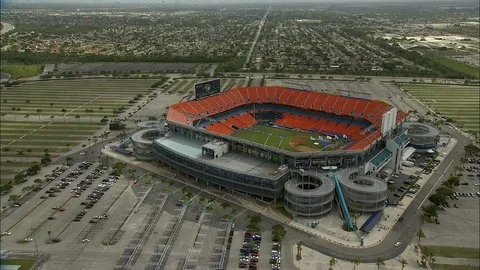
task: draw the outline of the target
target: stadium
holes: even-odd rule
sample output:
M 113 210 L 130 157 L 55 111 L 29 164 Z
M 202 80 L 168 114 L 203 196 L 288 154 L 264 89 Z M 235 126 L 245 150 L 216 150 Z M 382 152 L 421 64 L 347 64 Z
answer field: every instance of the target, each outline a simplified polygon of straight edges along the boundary
M 153 141 L 153 154 L 156 160 L 196 180 L 216 187 L 274 202 L 283 198 L 285 209 L 295 215 L 310 217 L 324 216 L 336 204 L 348 218 L 348 209 L 353 207 L 364 212 L 375 212 L 381 210 L 385 204 L 387 187 L 383 180 L 377 177 L 382 169 L 387 168 L 396 172 L 400 168 L 403 152 L 409 142 L 406 129 L 401 126 L 408 115 L 383 101 L 319 92 L 309 91 L 273 86 L 263 87 L 242 87 L 220 92 L 219 87 L 216 93 L 200 93 L 194 98 L 169 106 L 167 117 L 168 130 L 165 135 Z

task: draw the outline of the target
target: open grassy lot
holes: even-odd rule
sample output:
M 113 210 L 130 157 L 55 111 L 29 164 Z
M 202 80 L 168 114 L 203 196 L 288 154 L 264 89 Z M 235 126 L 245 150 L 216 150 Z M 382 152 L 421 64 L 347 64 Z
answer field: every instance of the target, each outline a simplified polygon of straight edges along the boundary
M 88 139 L 103 125 L 98 122 L 94 123 L 84 122 L 69 122 L 65 123 L 61 122 L 49 124 L 45 123 L 40 123 L 7 121 L 3 121 L 0 130 L 0 142 L 2 147 L 0 152 L 1 160 L 0 178 L 2 184 L 12 180 L 16 172 L 26 168 L 39 161 L 44 153 L 45 149 L 48 149 L 53 158 L 68 151 L 73 147 L 79 144 L 88 144 Z M 91 143 L 95 142 L 92 139 Z
M 426 248 L 431 251 L 433 252 L 434 256 L 446 257 L 453 258 L 461 258 L 480 259 L 480 249 L 476 248 L 459 247 L 443 246 L 422 246 L 422 249 Z
M 454 85 L 426 84 L 405 84 L 400 87 L 416 98 L 427 104 L 432 109 L 447 117 L 450 117 L 456 121 L 459 126 L 477 133 L 480 131 L 480 125 L 478 118 L 480 111 L 479 101 L 480 97 L 478 86 L 458 86 Z
M 150 94 L 150 87 L 156 80 L 104 79 L 85 80 L 45 81 L 22 84 L 18 86 L 3 89 L 0 102 L 1 106 L 2 120 L 0 127 L 1 158 L 0 179 L 2 184 L 12 180 L 16 172 L 29 167 L 35 162 L 39 162 L 46 148 L 54 159 L 78 145 L 87 145 L 101 139 L 92 137 L 103 125 L 99 120 L 107 115 L 111 120 L 115 115 L 112 111 L 122 106 L 126 108 L 133 105 L 127 102 L 139 94 L 146 95 Z M 12 110 L 12 108 L 20 108 L 20 110 Z M 85 112 L 92 109 L 93 113 Z
M 442 57 L 432 57 L 432 59 L 436 62 L 440 64 L 448 67 L 457 71 L 462 72 L 471 76 L 476 79 L 478 79 L 480 75 L 480 69 L 477 67 L 472 66 L 464 63 L 462 63 L 453 59 Z
M 325 148 L 321 144 L 317 145 L 314 144 L 315 141 L 310 139 L 310 137 L 318 138 L 318 134 L 292 130 L 284 128 L 261 125 L 257 125 L 250 128 L 245 129 L 235 132 L 233 136 L 258 143 L 263 145 L 264 144 L 268 146 L 286 150 L 296 152 L 312 151 L 333 150 L 337 149 L 345 145 L 345 142 L 337 141 L 337 143 Z
M 18 65 L 8 64 L 2 63 L 0 69 L 1 72 L 7 73 L 11 75 L 14 79 L 32 77 L 41 74 L 41 66 L 39 65 Z
M 19 270 L 27 270 L 31 269 L 34 264 L 35 264 L 35 260 L 14 259 L 13 259 L 4 259 L 0 260 L 0 265 L 20 265 L 20 266 Z
M 95 116 L 114 116 L 113 110 L 123 106 L 128 107 L 130 102 L 137 94 L 145 95 L 150 92 L 150 87 L 156 80 L 142 80 L 100 79 L 84 80 L 41 81 L 39 82 L 25 83 L 17 86 L 7 88 L 2 90 L 1 101 L 1 113 L 8 115 L 16 115 L 17 120 L 39 121 L 38 116 L 49 116 L 53 115 L 58 118 L 66 114 L 72 116 L 80 115 L 80 118 Z M 86 110 L 92 110 L 92 112 L 86 112 Z M 24 118 L 28 114 L 28 118 Z

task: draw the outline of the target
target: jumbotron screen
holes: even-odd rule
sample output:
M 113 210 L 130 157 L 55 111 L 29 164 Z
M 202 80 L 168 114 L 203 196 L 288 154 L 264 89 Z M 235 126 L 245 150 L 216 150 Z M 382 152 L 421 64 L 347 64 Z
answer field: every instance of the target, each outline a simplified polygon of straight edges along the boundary
M 196 84 L 195 85 L 195 99 L 200 99 L 211 95 L 220 93 L 221 91 L 220 83 L 220 79 L 215 79 L 213 80 L 212 80 Z

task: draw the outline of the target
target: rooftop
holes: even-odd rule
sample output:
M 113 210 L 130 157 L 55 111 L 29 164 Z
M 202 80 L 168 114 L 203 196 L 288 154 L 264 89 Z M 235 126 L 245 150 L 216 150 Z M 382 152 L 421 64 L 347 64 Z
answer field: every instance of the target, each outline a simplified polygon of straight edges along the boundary
M 387 149 L 384 149 L 374 157 L 371 161 L 371 163 L 378 167 L 379 166 L 383 164 L 386 161 L 392 156 L 392 152 Z
M 202 145 L 206 144 L 204 142 L 177 134 L 169 134 L 171 135 L 155 140 L 155 142 L 169 148 L 174 151 L 192 158 L 198 159 L 199 161 L 210 164 L 233 171 L 267 178 L 276 179 L 285 173 L 287 171 L 281 172 L 278 171 L 280 164 L 271 162 L 261 158 L 257 158 L 253 156 L 240 153 L 241 152 L 231 151 L 221 157 L 213 159 L 202 155 Z
M 409 141 L 409 137 L 404 133 L 402 134 L 393 140 L 399 145 L 402 145 L 408 142 Z

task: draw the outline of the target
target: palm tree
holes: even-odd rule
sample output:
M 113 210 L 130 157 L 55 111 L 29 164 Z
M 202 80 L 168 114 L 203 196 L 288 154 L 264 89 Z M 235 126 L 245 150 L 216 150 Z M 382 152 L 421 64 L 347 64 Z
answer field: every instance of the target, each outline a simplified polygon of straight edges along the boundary
M 30 104 L 30 100 L 26 100 L 25 102 L 26 104 Z
M 416 234 L 416 235 L 418 238 L 418 245 L 420 245 L 420 239 L 426 236 L 424 234 L 422 230 L 423 229 L 419 229 Z
M 77 114 L 75 117 L 75 118 L 77 121 L 77 123 L 80 118 L 80 115 Z
M 54 116 L 55 115 L 52 115 L 48 118 L 50 118 L 53 123 Z
M 31 155 L 32 149 L 28 149 L 26 150 L 29 156 Z
M 42 111 L 41 109 L 37 109 L 36 111 L 38 115 L 38 120 L 40 123 L 40 115 Z
M 5 113 L 2 113 L 1 116 L 2 120 L 6 115 Z
M 3 102 L 6 103 L 7 103 L 7 99 L 4 99 Z
M 227 202 L 223 202 L 222 201 L 221 206 L 224 210 L 227 208 L 231 207 L 231 205 Z
M 25 155 L 23 150 L 18 150 L 17 152 L 17 156 L 19 156 L 21 161 L 22 161 L 22 158 L 21 157 Z
M 50 103 L 50 107 L 53 107 L 54 103 Z
M 376 266 L 377 264 L 377 269 L 381 268 L 380 267 L 380 265 L 385 265 L 384 259 L 382 257 L 378 257 L 377 259 Z
M 402 259 L 398 261 L 402 264 L 402 270 L 405 268 L 403 267 L 409 263 L 404 259 Z
M 92 118 L 93 110 L 91 109 L 87 109 L 86 108 L 85 113 L 89 114 L 90 118 L 91 118 L 91 122 L 93 122 Z
M 27 121 L 28 123 L 28 119 L 30 115 L 28 114 L 27 114 L 23 117 L 27 119 Z
M 63 115 L 64 119 L 64 124 L 66 122 L 65 115 L 67 111 L 65 108 L 62 108 L 61 111 Z
M 136 173 L 136 169 L 134 168 L 130 169 L 128 171 L 130 175 L 130 176 L 132 179 L 132 181 L 135 177 Z
M 302 244 L 302 242 L 301 241 L 297 243 L 297 253 L 296 257 L 297 255 L 297 260 L 301 260 L 302 256 L 301 258 Z
M 13 113 L 14 112 L 16 111 L 16 107 L 12 107 L 11 109 Z M 13 114 L 14 118 L 15 122 L 16 121 L 16 117 L 15 114 Z
M 332 270 L 334 265 L 337 263 L 337 259 L 332 257 L 329 262 L 329 263 L 330 268 L 328 269 Z
M 356 269 L 356 266 L 360 264 L 360 258 L 359 257 L 355 257 L 353 261 L 352 261 L 354 268 L 354 270 Z
M 423 229 L 424 222 L 427 220 L 427 216 L 424 214 L 423 213 L 420 217 L 421 221 L 421 229 Z
M 457 171 L 460 172 L 466 171 L 465 170 L 463 166 L 455 166 L 455 175 L 457 175 Z

